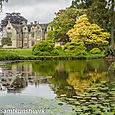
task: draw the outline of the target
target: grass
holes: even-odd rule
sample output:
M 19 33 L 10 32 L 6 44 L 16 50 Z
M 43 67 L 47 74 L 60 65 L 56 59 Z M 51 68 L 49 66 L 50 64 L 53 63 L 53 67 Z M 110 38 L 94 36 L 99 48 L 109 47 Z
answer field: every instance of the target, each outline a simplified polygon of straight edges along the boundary
M 33 57 L 35 55 L 32 55 L 32 49 L 13 49 L 11 50 L 10 48 L 10 51 L 12 51 L 19 56 L 23 57 L 21 56 L 26 57 Z
M 59 56 L 38 56 L 32 55 L 32 49 L 5 49 L 1 48 L 0 51 L 0 60 L 68 60 L 83 59 L 93 59 L 102 58 L 105 56 L 101 54 L 92 54 L 84 56 L 63 56 L 65 55 Z

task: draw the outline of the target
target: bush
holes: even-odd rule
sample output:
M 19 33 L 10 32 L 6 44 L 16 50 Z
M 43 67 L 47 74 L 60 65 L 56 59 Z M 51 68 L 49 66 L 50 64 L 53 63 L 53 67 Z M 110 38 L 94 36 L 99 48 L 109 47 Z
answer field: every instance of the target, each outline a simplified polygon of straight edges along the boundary
M 85 48 L 86 49 L 83 45 L 84 44 L 73 42 L 69 42 L 64 45 L 64 50 L 69 49 L 71 50 L 76 49 L 76 46 L 80 46 L 82 50 L 83 49 Z
M 88 55 L 88 54 L 85 50 L 81 50 L 75 54 L 77 55 L 75 56 L 79 56 Z
M 55 49 L 60 50 L 62 50 L 62 47 L 60 46 L 56 46 Z
M 70 43 L 66 43 L 64 47 L 64 50 L 67 56 L 68 55 L 76 56 L 83 55 L 87 55 L 88 54 L 86 50 L 86 48 L 83 44 L 74 42 L 68 42 Z
M 59 55 L 59 50 L 55 49 L 51 51 L 51 55 L 55 56 Z
M 90 50 L 90 54 L 101 54 L 101 50 L 98 48 L 92 48 L 94 49 Z
M 39 56 L 44 55 L 50 55 L 51 52 L 54 48 L 54 43 L 44 40 L 44 41 L 39 42 L 33 46 L 32 51 L 33 54 L 36 55 L 41 55 Z M 46 52 L 47 52 L 47 53 L 46 54 Z

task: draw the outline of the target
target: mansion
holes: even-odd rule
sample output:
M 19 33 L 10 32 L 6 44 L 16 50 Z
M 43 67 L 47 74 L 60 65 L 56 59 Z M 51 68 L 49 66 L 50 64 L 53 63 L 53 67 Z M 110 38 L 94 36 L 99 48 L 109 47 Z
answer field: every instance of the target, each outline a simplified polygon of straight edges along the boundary
M 39 24 L 36 20 L 34 23 L 28 24 L 26 23 L 28 22 L 24 21 L 20 24 L 15 24 L 13 23 L 9 20 L 8 19 L 7 25 L 3 26 L 2 29 L 2 44 L 3 48 L 30 48 L 36 43 L 40 41 L 45 39 L 46 35 L 47 32 L 52 29 L 48 24 Z

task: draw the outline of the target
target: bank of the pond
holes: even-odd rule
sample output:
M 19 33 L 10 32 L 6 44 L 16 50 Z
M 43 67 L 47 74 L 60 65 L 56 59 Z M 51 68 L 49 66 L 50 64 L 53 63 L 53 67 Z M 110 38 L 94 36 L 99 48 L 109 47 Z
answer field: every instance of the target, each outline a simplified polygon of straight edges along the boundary
M 84 59 L 93 59 L 104 58 L 104 55 L 102 54 L 94 54 L 83 56 L 85 55 L 75 56 L 37 56 L 33 55 L 31 49 L 0 49 L 0 59 L 1 61 L 6 60 L 69 60 Z

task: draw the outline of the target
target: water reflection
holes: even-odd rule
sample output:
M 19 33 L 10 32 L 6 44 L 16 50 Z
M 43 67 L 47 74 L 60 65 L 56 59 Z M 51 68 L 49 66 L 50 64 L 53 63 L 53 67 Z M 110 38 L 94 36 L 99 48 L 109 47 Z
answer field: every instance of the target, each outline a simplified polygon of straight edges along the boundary
M 88 104 L 92 105 L 100 106 L 95 104 L 102 104 L 100 105 L 102 108 L 98 110 L 101 111 L 101 109 L 105 112 L 104 108 L 109 107 L 111 107 L 115 106 L 115 105 L 112 104 L 115 102 L 115 84 L 114 80 L 115 80 L 114 76 L 109 76 L 108 73 L 108 69 L 112 62 L 111 61 L 99 60 L 77 60 L 75 61 L 47 61 L 41 62 L 43 61 L 33 62 L 27 62 L 9 63 L 2 66 L 1 67 L 0 71 L 1 85 L 0 89 L 11 93 L 15 93 L 30 94 L 31 91 L 33 95 L 47 97 L 47 95 L 52 95 L 53 98 L 57 97 L 58 98 L 62 99 L 62 101 L 66 101 L 66 102 L 74 105 L 79 106 L 79 112 L 87 112 L 82 108 L 81 110 L 80 106 L 87 106 Z M 94 108 L 96 107 L 92 106 L 90 109 Z M 88 112 L 89 108 L 85 108 Z M 109 112 L 110 110 L 112 113 L 112 109 L 110 108 Z M 91 110 L 90 112 L 91 114 L 91 111 L 95 111 L 96 110 Z
M 1 67 L 0 71 L 1 85 L 0 90 L 4 89 L 4 85 L 8 92 L 19 92 L 23 89 L 29 85 L 27 84 L 38 86 L 38 85 L 43 83 L 46 84 L 52 84 L 51 86 L 52 90 L 54 90 L 57 95 L 58 96 L 64 93 L 65 94 L 69 90 L 68 96 L 71 95 L 84 92 L 88 87 L 92 88 L 96 87 L 99 83 L 108 82 L 110 81 L 110 75 L 109 78 L 107 72 L 109 65 L 112 63 L 108 61 L 98 60 L 95 61 L 97 62 L 90 60 L 86 61 L 84 60 L 79 60 L 75 61 L 55 61 L 39 62 L 41 61 L 35 62 L 25 62 L 13 63 L 9 63 L 4 66 Z M 74 89 L 74 91 L 70 90 L 68 89 Z
M 11 63 L 5 64 L 5 65 L 1 67 L 0 78 L 0 90 L 3 91 L 7 91 L 7 93 L 21 93 L 26 92 L 27 94 L 28 87 L 30 88 L 31 86 L 35 86 L 33 90 L 37 92 L 37 88 L 39 88 L 36 86 L 48 84 L 50 88 L 50 84 L 47 79 L 53 77 L 51 76 L 42 76 L 38 75 L 38 73 L 37 72 L 33 70 L 33 68 L 34 62 L 33 64 L 31 63 L 25 62 L 21 62 L 19 63 Z M 46 88 L 47 89 L 49 89 L 47 85 Z M 35 89 L 36 87 L 36 91 Z M 37 96 L 37 93 L 36 94 Z

